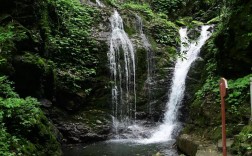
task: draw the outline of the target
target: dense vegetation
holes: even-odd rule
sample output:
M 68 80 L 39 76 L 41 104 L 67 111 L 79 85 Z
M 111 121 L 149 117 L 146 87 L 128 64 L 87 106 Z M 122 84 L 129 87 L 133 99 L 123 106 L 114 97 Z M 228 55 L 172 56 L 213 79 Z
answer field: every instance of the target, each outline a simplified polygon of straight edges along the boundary
M 36 99 L 29 97 L 24 99 L 19 97 L 17 93 L 14 92 L 11 86 L 11 82 L 7 80 L 6 76 L 1 76 L 0 79 L 1 84 L 0 85 L 1 94 L 0 101 L 0 146 L 0 154 L 8 156 L 15 155 L 32 155 L 34 152 L 37 155 L 61 155 L 60 145 L 56 139 L 56 129 L 47 119 L 42 111 L 39 107 L 39 103 Z
M 213 0 L 140 0 L 136 1 L 128 0 L 106 0 L 102 1 L 107 7 L 101 8 L 87 4 L 95 3 L 94 0 L 90 2 L 83 0 L 47 0 L 43 1 L 37 0 L 2 0 L 0 7 L 0 155 L 50 155 L 61 155 L 59 142 L 61 138 L 57 130 L 44 114 L 40 101 L 44 99 L 52 101 L 53 105 L 74 115 L 78 110 L 83 109 L 87 112 L 96 112 L 94 116 L 86 114 L 90 120 L 84 119 L 92 130 L 97 120 L 97 112 L 100 112 L 99 121 L 103 119 L 102 113 L 107 114 L 109 106 L 109 73 L 106 65 L 108 46 L 106 41 L 101 41 L 97 35 L 98 31 L 109 31 L 107 27 L 108 19 L 114 8 L 118 9 L 124 19 L 125 29 L 129 36 L 134 38 L 139 32 L 134 26 L 135 13 L 142 17 L 144 26 L 144 32 L 148 37 L 156 54 L 155 60 L 156 64 L 156 74 L 166 77 L 167 73 L 163 70 L 171 65 L 171 59 L 177 56 L 176 52 L 179 45 L 178 29 L 181 25 L 193 28 L 203 24 L 215 24 L 215 32 L 204 47 L 201 54 L 204 61 L 195 63 L 200 67 L 193 69 L 198 72 L 191 71 L 191 76 L 196 76 L 199 81 L 195 83 L 188 82 L 187 89 L 190 93 L 185 108 L 188 112 L 184 133 L 191 133 L 215 141 L 221 138 L 220 127 L 219 98 L 218 81 L 221 76 L 227 77 L 229 85 L 229 95 L 227 99 L 227 137 L 235 137 L 235 142 L 232 147 L 232 152 L 237 155 L 252 154 L 252 125 L 248 123 L 250 115 L 249 96 L 249 80 L 251 76 L 252 58 L 252 24 L 252 1 L 228 0 L 221 1 Z M 137 65 L 138 103 L 144 108 L 147 101 L 143 91 L 146 72 L 146 66 Z M 137 48 L 137 61 L 145 61 L 145 53 L 143 49 Z M 159 90 L 155 95 L 160 102 L 165 93 Z
M 198 69 L 201 74 L 199 76 L 200 80 L 200 84 L 190 85 L 189 86 L 188 90 L 194 90 L 195 95 L 188 104 L 189 104 L 189 114 L 190 118 L 184 132 L 197 134 L 216 141 L 221 138 L 221 120 L 219 103 L 220 105 L 220 99 L 218 83 L 220 77 L 224 77 L 228 79 L 228 85 L 229 85 L 226 110 L 227 110 L 227 136 L 231 138 L 235 137 L 234 143 L 232 149 L 233 154 L 238 155 L 251 155 L 251 124 L 249 125 L 250 112 L 249 83 L 251 75 L 251 42 L 250 33 L 252 29 L 249 25 L 251 18 L 248 17 L 251 12 L 251 2 L 229 1 L 230 2 L 224 3 L 220 11 L 219 21 L 215 27 L 215 32 L 204 48 L 202 56 L 205 60 L 199 63 L 204 68 Z M 236 23 L 238 19 L 240 22 Z
M 95 53 L 95 40 L 89 39 L 90 29 L 91 25 L 95 16 L 96 10 L 87 6 L 83 6 L 77 1 L 69 1 L 65 0 L 53 1 L 47 1 L 27 0 L 22 2 L 16 1 L 5 1 L 1 2 L 0 25 L 0 50 L 1 54 L 0 71 L 1 77 L 0 88 L 1 92 L 0 103 L 0 120 L 1 124 L 0 155 L 60 155 L 59 135 L 56 129 L 48 120 L 40 108 L 40 104 L 36 98 L 40 100 L 46 98 L 52 100 L 59 94 L 78 92 L 83 91 L 83 97 L 91 91 L 91 88 L 84 83 L 90 81 L 90 78 L 96 74 L 96 68 L 97 60 L 91 52 Z M 33 96 L 34 98 L 28 97 Z M 14 85 L 15 91 L 13 89 Z

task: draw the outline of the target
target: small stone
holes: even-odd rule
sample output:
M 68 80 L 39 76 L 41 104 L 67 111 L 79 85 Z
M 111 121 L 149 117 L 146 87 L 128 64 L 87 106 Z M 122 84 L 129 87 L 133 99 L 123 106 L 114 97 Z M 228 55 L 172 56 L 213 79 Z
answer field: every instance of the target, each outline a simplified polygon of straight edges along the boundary
M 229 148 L 230 148 L 234 141 L 233 139 L 229 138 L 227 138 L 226 141 L 226 147 Z M 223 145 L 222 147 L 222 140 L 220 140 L 222 139 L 218 140 L 218 149 L 222 149 Z
M 46 99 L 42 99 L 40 102 L 43 107 L 48 108 L 52 107 L 52 102 Z
M 103 123 L 99 120 L 96 120 L 96 123 L 101 124 Z

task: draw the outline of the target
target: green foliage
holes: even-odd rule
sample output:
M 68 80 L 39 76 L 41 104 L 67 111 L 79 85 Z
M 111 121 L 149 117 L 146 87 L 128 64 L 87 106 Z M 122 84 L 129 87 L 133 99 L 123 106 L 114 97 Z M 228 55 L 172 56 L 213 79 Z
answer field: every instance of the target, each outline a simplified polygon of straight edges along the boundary
M 6 156 L 23 155 L 60 155 L 60 147 L 55 137 L 52 126 L 44 115 L 42 111 L 39 107 L 39 103 L 36 99 L 29 97 L 23 99 L 19 98 L 18 94 L 14 92 L 11 86 L 13 83 L 8 80 L 6 76 L 0 76 L 0 92 L 1 90 L 0 99 L 0 155 Z
M 167 15 L 172 14 L 178 11 L 178 9 L 184 5 L 185 5 L 185 1 L 181 0 L 153 0 L 153 2 L 151 4 L 154 10 L 158 12 L 161 12 L 167 14 Z
M 17 46 L 19 46 L 18 44 L 24 41 L 25 40 L 29 40 L 30 31 L 23 26 L 23 25 L 7 16 L 8 18 L 7 22 L 9 19 L 10 21 L 5 24 L 0 25 L 0 56 L 7 58 L 11 58 L 13 54 L 15 54 L 21 51 L 17 51 Z M 21 47 L 24 48 L 28 48 L 26 47 Z M 0 21 L 1 23 L 1 19 L 0 17 Z
M 137 12 L 143 15 L 147 20 L 150 19 L 156 18 L 157 14 L 156 16 L 152 10 L 151 11 L 150 5 L 146 3 L 142 4 L 130 2 L 129 3 L 125 3 L 122 5 L 122 9 L 129 9 Z
M 134 1 L 134 2 L 130 1 L 130 2 L 123 3 L 122 8 L 126 10 L 131 13 L 132 12 L 137 13 L 137 15 L 141 16 L 141 17 L 143 21 L 145 34 L 149 34 L 150 38 L 149 39 L 152 45 L 152 48 L 156 50 L 157 46 L 162 47 L 162 51 L 166 51 L 169 56 L 167 56 L 167 60 L 163 58 L 163 61 L 159 61 L 159 64 L 165 64 L 169 58 L 177 56 L 175 46 L 176 48 L 179 44 L 179 38 L 178 29 L 177 25 L 170 21 L 169 20 L 167 15 L 161 12 L 155 13 L 151 8 L 149 4 L 150 3 L 142 2 L 138 2 Z M 165 53 L 161 54 L 163 55 L 164 54 L 165 56 Z
M 32 155 L 36 153 L 39 155 L 49 154 L 58 155 L 60 154 L 59 150 L 59 146 L 53 133 L 50 125 L 40 109 L 39 108 L 39 104 L 37 100 L 28 96 L 26 99 L 14 98 L 8 98 L 6 99 L 0 98 L 0 123 L 1 121 L 0 130 L 1 131 L 0 138 L 0 155 Z M 47 144 L 51 146 L 46 147 Z
M 236 155 L 241 156 L 246 155 L 250 155 L 252 151 L 252 125 L 247 125 L 249 126 L 245 126 L 239 134 L 240 135 L 236 136 L 234 144 L 232 146 L 232 152 Z
M 104 0 L 106 4 L 113 6 L 117 6 L 117 0 Z
M 0 27 L 0 39 L 1 47 L 4 43 L 8 42 L 8 40 L 12 39 L 12 38 L 14 35 L 13 30 L 13 26 L 9 25 L 8 25 L 4 27 Z
M 249 79 L 252 75 L 251 74 L 244 77 L 233 80 L 228 80 L 228 96 L 226 99 L 227 103 L 229 108 L 226 110 L 237 117 L 244 115 L 246 116 L 246 114 L 240 110 L 239 110 L 242 106 L 243 105 L 247 103 L 249 95 Z M 219 78 L 217 77 L 208 77 L 205 82 L 202 88 L 201 89 L 197 91 L 196 95 L 198 99 L 201 99 L 207 96 L 208 95 L 213 95 L 215 100 L 216 101 L 211 101 L 218 104 L 220 100 L 219 91 L 219 83 L 218 85 Z M 212 66 L 207 66 L 210 67 Z
M 1 124 L 0 127 L 0 154 L 3 156 L 14 156 L 15 154 L 14 152 L 10 151 L 11 142 L 14 142 L 14 138 L 12 138 L 12 136 L 6 132 L 6 130 L 3 126 L 3 124 Z M 1 115 L 0 117 L 0 122 L 1 120 Z
M 76 0 L 72 1 L 64 0 L 58 0 L 53 3 L 54 7 L 56 7 L 55 12 L 60 23 L 55 25 L 56 29 L 54 31 L 52 28 L 52 32 L 54 35 L 49 37 L 50 45 L 48 46 L 50 53 L 50 58 L 56 63 L 58 68 L 57 73 L 60 85 L 58 86 L 64 86 L 71 89 L 72 91 L 76 91 L 83 87 L 82 82 L 90 78 L 96 74 L 96 65 L 98 62 L 96 58 L 94 53 L 96 52 L 94 48 L 97 44 L 90 36 L 90 31 L 91 25 L 95 22 L 96 18 L 97 10 L 88 6 L 82 5 Z
M 48 60 L 45 59 L 41 57 L 37 54 L 32 54 L 28 52 L 25 52 L 25 54 L 21 56 L 22 62 L 28 64 L 34 65 L 43 73 L 47 73 L 53 69 L 55 65 L 54 64 L 52 61 Z
M 14 92 L 12 87 L 11 86 L 13 83 L 8 80 L 6 76 L 1 76 L 0 79 L 0 97 L 8 98 L 13 97 L 18 97 L 18 95 Z
M 233 114 L 237 116 L 238 117 L 244 115 L 246 116 L 246 112 L 243 112 L 242 109 L 242 105 L 243 105 L 247 106 L 244 104 L 249 103 L 249 93 L 249 80 L 252 75 L 252 74 L 246 76 L 245 77 L 239 78 L 235 80 L 229 80 L 228 83 L 228 88 L 229 86 L 228 93 L 227 102 L 230 107 L 231 108 L 226 110 Z M 249 114 L 248 112 L 247 115 Z
M 155 39 L 157 43 L 164 45 L 170 45 L 170 46 L 174 45 L 174 46 L 178 45 L 179 41 L 178 34 L 178 27 L 173 23 L 164 19 L 158 18 L 157 19 L 153 19 L 151 22 L 150 29 L 152 33 L 153 38 Z
M 151 33 L 151 35 L 158 44 L 169 46 L 174 46 L 178 45 L 179 40 L 178 37 L 178 28 L 173 22 L 169 21 L 168 20 L 166 15 L 162 13 L 157 14 L 152 11 L 149 5 L 150 4 L 144 3 L 142 4 L 130 2 L 122 5 L 122 8 L 132 10 L 138 12 L 138 14 L 141 14 L 146 21 L 149 21 L 148 26 L 148 28 Z
M 11 131 L 15 131 L 19 133 L 24 130 L 36 124 L 38 119 L 40 115 L 40 111 L 38 107 L 38 103 L 37 100 L 28 97 L 24 100 L 25 99 L 15 98 L 7 98 L 6 100 L 0 99 L 0 106 L 1 110 L 4 110 L 3 116 L 3 120 L 6 121 L 15 123 L 15 125 L 16 129 L 11 129 Z
M 12 43 L 12 37 L 13 39 L 14 35 L 13 29 L 14 27 L 10 25 L 6 25 L 8 26 L 0 26 L 0 53 L 6 52 L 7 53 L 6 51 L 9 51 L 14 45 L 13 41 Z

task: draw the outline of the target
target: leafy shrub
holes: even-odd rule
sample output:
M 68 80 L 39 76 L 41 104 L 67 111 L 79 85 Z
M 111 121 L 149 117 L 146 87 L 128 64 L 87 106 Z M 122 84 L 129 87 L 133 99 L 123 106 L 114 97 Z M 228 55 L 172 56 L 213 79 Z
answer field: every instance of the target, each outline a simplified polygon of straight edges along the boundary
M 56 34 L 49 36 L 50 43 L 48 47 L 50 58 L 56 63 L 58 68 L 57 72 L 59 80 L 58 82 L 63 83 L 59 86 L 64 86 L 69 88 L 74 91 L 78 90 L 83 87 L 82 82 L 90 78 L 96 74 L 96 69 L 95 67 L 98 62 L 95 56 L 95 52 L 94 47 L 96 46 L 96 42 L 90 37 L 90 30 L 91 26 L 95 20 L 95 15 L 97 11 L 93 8 L 81 4 L 76 0 L 72 1 L 64 0 L 58 0 L 51 4 L 56 6 L 55 13 L 59 22 L 59 23 L 54 26 L 58 29 L 52 29 L 52 34 Z
M 178 27 L 173 23 L 164 19 L 158 18 L 157 19 L 153 19 L 151 23 L 150 29 L 152 33 L 153 38 L 155 39 L 157 43 L 164 45 L 167 45 L 174 46 L 178 45 L 179 41 L 178 34 Z
M 245 155 L 251 155 L 252 151 L 252 125 L 247 125 L 249 126 L 245 126 L 242 130 L 236 137 L 233 145 L 232 146 L 232 152 L 236 155 L 242 156 Z
M 9 81 L 6 76 L 1 76 L 0 79 L 0 97 L 10 98 L 11 97 L 18 97 L 18 95 L 14 92 L 12 86 L 11 88 L 12 82 Z
M 155 11 L 164 13 L 168 15 L 169 13 L 169 15 L 176 12 L 182 5 L 186 5 L 185 4 L 183 0 L 153 0 L 153 2 L 151 4 L 153 8 Z
M 140 13 L 147 19 L 151 19 L 156 18 L 156 15 L 154 13 L 151 9 L 149 5 L 150 4 L 145 3 L 143 4 L 135 3 L 129 2 L 131 3 L 124 3 L 122 6 L 123 9 L 128 9 L 133 10 Z
M 39 155 L 59 155 L 60 153 L 59 149 L 59 145 L 52 131 L 52 125 L 50 125 L 43 113 L 39 108 L 39 104 L 37 100 L 33 98 L 27 97 L 26 99 L 14 98 L 8 98 L 6 99 L 0 98 L 0 119 L 1 123 L 0 128 L 1 126 L 0 145 L 0 155 L 31 155 L 36 152 Z
M 53 127 L 48 120 L 44 115 L 42 111 L 39 107 L 39 103 L 36 99 L 29 97 L 23 99 L 19 98 L 18 94 L 14 92 L 12 86 L 11 88 L 12 83 L 8 80 L 6 76 L 0 76 L 0 92 L 1 90 L 0 99 L 0 155 L 6 156 L 19 155 L 60 155 L 60 147 L 58 142 L 55 136 Z

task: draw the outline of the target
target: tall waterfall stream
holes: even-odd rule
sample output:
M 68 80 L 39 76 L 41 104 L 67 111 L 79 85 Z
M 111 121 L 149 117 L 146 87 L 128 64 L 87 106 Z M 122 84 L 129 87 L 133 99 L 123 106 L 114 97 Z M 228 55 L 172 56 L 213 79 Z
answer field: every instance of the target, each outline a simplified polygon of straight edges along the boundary
M 169 100 L 166 105 L 166 111 L 164 117 L 163 123 L 156 129 L 149 139 L 145 139 L 140 142 L 146 143 L 165 142 L 165 141 L 173 139 L 173 134 L 177 135 L 176 134 L 176 131 L 181 127 L 180 123 L 177 118 L 179 109 L 181 106 L 183 98 L 184 98 L 185 84 L 186 77 L 191 65 L 197 58 L 201 48 L 209 37 L 210 37 L 212 32 L 208 31 L 211 26 L 202 26 L 201 29 L 201 33 L 199 37 L 196 41 L 190 42 L 190 41 L 187 35 L 187 28 L 181 28 L 179 31 L 181 42 L 181 46 L 180 51 L 181 53 L 185 53 L 185 59 L 181 58 L 178 58 L 176 62 L 173 75 L 172 82 L 170 89 Z
M 112 85 L 112 103 L 114 119 L 113 123 L 115 128 L 115 132 L 118 133 L 118 127 L 123 127 L 128 126 L 134 122 L 136 115 L 136 89 L 135 80 L 136 76 L 135 69 L 135 55 L 134 48 L 124 29 L 123 25 L 123 21 L 116 9 L 110 19 L 112 32 L 110 42 L 110 50 L 108 55 L 110 66 Z

